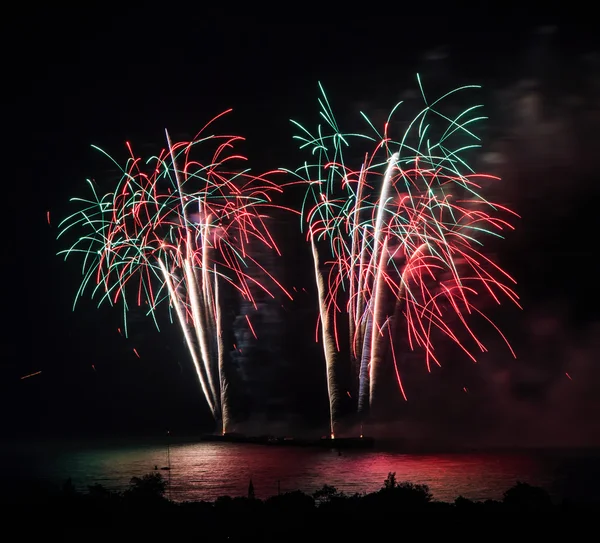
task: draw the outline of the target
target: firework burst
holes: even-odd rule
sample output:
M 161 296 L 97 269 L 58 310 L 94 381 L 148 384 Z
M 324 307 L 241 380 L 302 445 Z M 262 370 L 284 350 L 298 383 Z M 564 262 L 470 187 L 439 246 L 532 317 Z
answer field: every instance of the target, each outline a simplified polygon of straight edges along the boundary
M 515 281 L 484 252 L 483 240 L 489 236 L 503 237 L 503 232 L 514 228 L 509 221 L 517 215 L 505 207 L 488 201 L 483 196 L 484 186 L 497 178 L 474 172 L 465 157 L 480 145 L 472 127 L 481 119 L 479 105 L 454 114 L 443 113 L 450 98 L 476 86 L 457 88 L 431 103 L 421 91 L 425 105 L 404 130 L 400 139 L 389 136 L 397 124 L 393 117 L 400 104 L 393 108 L 381 131 L 362 113 L 371 130 L 371 135 L 341 132 L 324 91 L 321 86 L 320 114 L 325 123 L 312 132 L 292 120 L 301 133 L 295 137 L 314 159 L 291 173 L 308 187 L 302 213 L 308 239 L 312 246 L 319 297 L 320 336 L 323 342 L 330 404 L 331 432 L 334 436 L 340 400 L 336 377 L 342 340 L 339 318 L 347 319 L 348 341 L 351 362 L 355 368 L 358 411 L 365 414 L 376 398 L 381 370 L 389 360 L 394 368 L 400 393 L 407 399 L 401 377 L 398 348 L 399 338 L 404 338 L 410 349 L 421 349 L 428 368 L 441 363 L 436 344 L 444 337 L 460 347 L 469 358 L 475 361 L 475 352 L 487 350 L 470 323 L 473 317 L 480 317 L 502 334 L 481 308 L 479 301 L 485 293 L 499 304 L 506 299 L 518 305 L 518 298 L 513 289 Z
M 173 143 L 166 132 L 166 149 L 144 162 L 135 156 L 128 143 L 130 157 L 122 169 L 116 161 L 122 176 L 114 190 L 100 197 L 94 181 L 87 180 L 93 196 L 86 199 L 74 198 L 81 208 L 61 222 L 59 238 L 72 230 L 83 233 L 72 246 L 61 252 L 67 257 L 76 253 L 83 254 L 82 281 L 76 299 L 91 287 L 93 297 L 99 297 L 99 303 L 122 304 L 127 332 L 127 313 L 130 307 L 148 305 L 148 311 L 157 325 L 156 308 L 164 301 L 179 322 L 204 395 L 212 413 L 224 432 L 228 431 L 230 423 L 227 371 L 227 353 L 223 338 L 222 297 L 226 288 L 255 305 L 255 292 L 262 291 L 273 298 L 275 288 L 292 298 L 255 257 L 259 245 L 280 253 L 267 226 L 270 211 L 274 208 L 273 196 L 283 189 L 269 178 L 272 172 L 254 177 L 244 166 L 246 159 L 232 150 L 241 137 L 205 135 L 215 117 L 192 141 Z M 194 158 L 199 150 L 204 153 L 204 161 Z M 268 278 L 269 284 L 256 280 L 257 275 Z

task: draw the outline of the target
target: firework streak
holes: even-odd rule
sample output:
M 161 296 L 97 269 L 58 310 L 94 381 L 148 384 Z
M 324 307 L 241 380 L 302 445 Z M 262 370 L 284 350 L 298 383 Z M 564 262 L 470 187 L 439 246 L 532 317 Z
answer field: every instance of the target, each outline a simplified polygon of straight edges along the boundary
M 162 301 L 166 301 L 179 322 L 205 398 L 215 418 L 226 432 L 230 424 L 227 373 L 227 352 L 223 341 L 222 294 L 226 287 L 256 306 L 253 293 L 261 290 L 274 298 L 270 288 L 275 287 L 291 297 L 268 271 L 252 255 L 254 247 L 261 245 L 280 253 L 267 227 L 268 211 L 273 208 L 272 195 L 282 189 L 268 178 L 269 174 L 255 176 L 235 166 L 247 159 L 231 152 L 234 144 L 243 138 L 236 136 L 203 135 L 216 116 L 191 142 L 172 143 L 167 132 L 167 149 L 143 163 L 127 144 L 130 156 L 124 168 L 118 167 L 122 175 L 115 190 L 100 197 L 94 183 L 88 179 L 94 197 L 87 199 L 74 198 L 82 208 L 61 222 L 59 237 L 72 229 L 82 229 L 86 232 L 64 253 L 66 258 L 75 252 L 83 253 L 83 280 L 77 295 L 78 299 L 89 285 L 93 286 L 92 296 L 100 294 L 100 304 L 122 302 L 125 319 L 129 307 L 147 305 L 158 328 L 155 310 Z M 272 282 L 271 286 L 257 282 L 251 269 L 258 269 Z M 199 149 L 209 149 L 207 162 L 201 162 L 191 156 Z
M 453 90 L 430 104 L 420 88 L 425 106 L 408 125 L 400 139 L 394 140 L 387 134 L 396 124 L 393 116 L 399 104 L 391 111 L 381 134 L 363 113 L 373 135 L 342 134 L 321 86 L 320 113 L 325 122 L 313 133 L 294 121 L 302 149 L 309 150 L 314 160 L 293 171 L 286 170 L 308 186 L 302 212 L 308 239 L 311 243 L 319 295 L 321 329 L 329 393 L 332 436 L 338 414 L 340 397 L 336 384 L 336 371 L 341 345 L 339 318 L 348 318 L 350 360 L 355 368 L 358 412 L 366 413 L 377 396 L 378 380 L 387 360 L 394 367 L 400 392 L 406 398 L 401 378 L 398 342 L 401 337 L 410 350 L 421 348 L 428 368 L 441 362 L 434 344 L 445 337 L 457 345 L 474 361 L 474 350 L 487 351 L 468 322 L 470 316 L 480 316 L 504 337 L 475 301 L 487 292 L 498 305 L 502 297 L 518 305 L 518 297 L 510 286 L 516 282 L 484 253 L 482 239 L 489 236 L 502 237 L 502 231 L 514 228 L 506 220 L 517 215 L 505 207 L 486 201 L 482 195 L 482 186 L 498 178 L 476 173 L 468 165 L 464 156 L 479 145 L 471 126 L 485 117 L 476 116 L 480 105 L 450 116 L 441 112 L 441 106 L 457 93 L 476 87 L 471 86 Z M 319 251 L 325 252 L 328 256 L 321 262 Z

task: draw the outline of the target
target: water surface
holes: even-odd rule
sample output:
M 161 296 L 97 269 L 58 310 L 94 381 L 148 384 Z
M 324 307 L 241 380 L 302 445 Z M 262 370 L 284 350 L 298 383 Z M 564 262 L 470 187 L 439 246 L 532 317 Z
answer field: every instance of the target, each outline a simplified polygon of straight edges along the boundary
M 77 488 L 85 491 L 88 485 L 98 483 L 115 490 L 124 490 L 133 476 L 142 476 L 166 465 L 170 459 L 171 471 L 160 471 L 169 482 L 171 498 L 175 500 L 213 500 L 222 495 L 238 496 L 245 495 L 251 477 L 257 497 L 265 498 L 280 492 L 300 490 L 310 494 L 327 483 L 348 494 L 376 491 L 381 488 L 388 472 L 396 472 L 396 480 L 427 484 L 437 500 L 452 501 L 459 495 L 475 500 L 501 499 L 504 491 L 520 480 L 541 486 L 553 493 L 577 486 L 583 481 L 597 486 L 599 474 L 587 471 L 598 462 L 588 454 L 559 452 L 513 452 L 408 454 L 394 450 L 344 451 L 341 455 L 332 450 L 223 443 L 192 442 L 171 444 L 146 442 L 126 443 L 88 443 L 67 442 L 17 445 L 3 449 L 4 465 L 11 464 L 11 475 L 42 478 L 60 484 L 70 477 Z

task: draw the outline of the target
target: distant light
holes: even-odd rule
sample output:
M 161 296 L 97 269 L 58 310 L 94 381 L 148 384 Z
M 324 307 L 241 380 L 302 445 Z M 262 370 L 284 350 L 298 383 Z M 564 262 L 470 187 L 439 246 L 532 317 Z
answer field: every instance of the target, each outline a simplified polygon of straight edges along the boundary
M 21 377 L 20 379 L 22 380 L 25 379 L 35 376 L 42 373 L 41 369 L 40 371 L 35 372 Z

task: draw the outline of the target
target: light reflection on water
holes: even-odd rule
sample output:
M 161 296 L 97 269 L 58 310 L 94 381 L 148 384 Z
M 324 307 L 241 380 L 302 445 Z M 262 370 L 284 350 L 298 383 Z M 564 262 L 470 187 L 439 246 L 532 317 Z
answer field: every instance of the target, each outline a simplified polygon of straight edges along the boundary
M 389 472 L 396 472 L 396 480 L 428 484 L 436 499 L 452 502 L 459 494 L 472 500 L 501 499 L 503 492 L 520 480 L 549 488 L 555 475 L 549 464 L 527 454 L 403 454 L 396 452 L 364 451 L 346 451 L 340 456 L 336 451 L 301 448 L 268 447 L 257 445 L 202 443 L 184 443 L 170 445 L 171 470 L 160 472 L 170 483 L 172 500 L 213 500 L 222 495 L 238 496 L 247 494 L 249 479 L 252 478 L 257 498 L 265 498 L 281 492 L 297 490 L 311 493 L 327 483 L 346 493 L 378 491 Z M 70 477 L 77 488 L 84 490 L 91 484 L 98 483 L 115 490 L 124 490 L 132 476 L 141 476 L 167 464 L 166 444 L 94 447 L 73 444 L 67 448 L 56 449 L 40 447 L 21 459 L 37 469 L 38 475 L 60 483 Z

